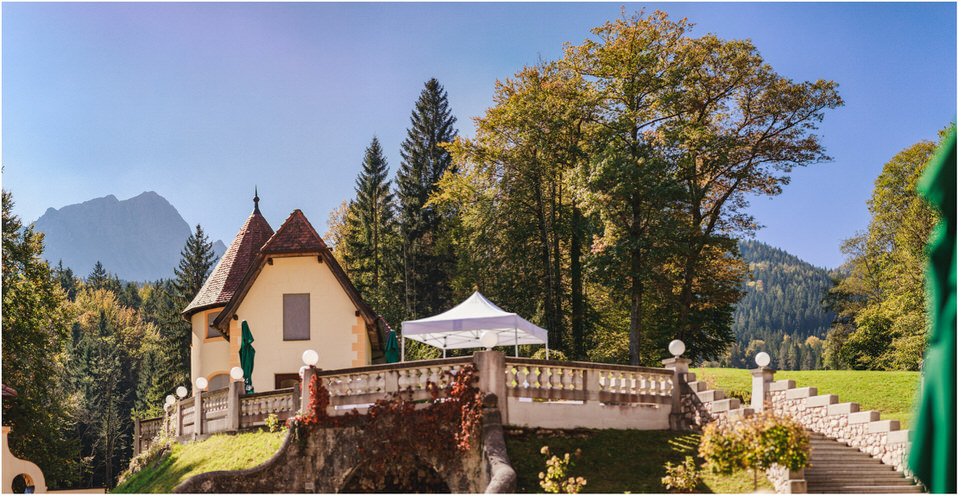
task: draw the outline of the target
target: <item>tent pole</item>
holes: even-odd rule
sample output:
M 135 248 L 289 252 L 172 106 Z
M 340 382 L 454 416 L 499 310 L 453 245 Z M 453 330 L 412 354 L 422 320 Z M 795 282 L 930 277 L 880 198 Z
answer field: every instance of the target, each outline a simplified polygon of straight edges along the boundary
M 518 345 L 517 328 L 514 328 L 515 348 L 515 357 L 518 357 Z
M 401 338 L 401 362 L 405 362 L 404 349 L 405 338 L 403 335 Z
M 446 356 L 446 349 L 444 346 L 443 351 L 443 357 L 445 360 Z
M 546 343 L 546 359 L 549 360 L 549 350 L 548 343 Z

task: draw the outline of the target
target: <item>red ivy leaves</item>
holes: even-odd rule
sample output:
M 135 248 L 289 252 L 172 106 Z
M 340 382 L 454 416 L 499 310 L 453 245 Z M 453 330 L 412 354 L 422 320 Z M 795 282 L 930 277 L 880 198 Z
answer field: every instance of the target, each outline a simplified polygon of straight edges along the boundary
M 432 399 L 423 406 L 411 401 L 412 393 L 411 389 L 404 393 L 394 393 L 370 406 L 366 415 L 360 415 L 355 409 L 343 416 L 328 416 L 327 409 L 330 399 L 329 393 L 318 376 L 313 376 L 310 386 L 312 397 L 307 413 L 287 420 L 287 424 L 298 438 L 304 440 L 310 426 L 334 426 L 355 425 L 358 420 L 364 429 L 358 448 L 365 456 L 367 464 L 362 471 L 360 483 L 365 488 L 374 490 L 386 487 L 401 487 L 417 478 L 416 470 L 402 470 L 402 467 L 422 466 L 426 457 L 437 461 L 454 460 L 458 454 L 471 449 L 473 436 L 478 430 L 481 419 L 481 393 L 476 386 L 477 380 L 474 366 L 468 363 L 455 373 L 443 372 L 450 385 L 444 390 L 430 380 L 425 386 Z

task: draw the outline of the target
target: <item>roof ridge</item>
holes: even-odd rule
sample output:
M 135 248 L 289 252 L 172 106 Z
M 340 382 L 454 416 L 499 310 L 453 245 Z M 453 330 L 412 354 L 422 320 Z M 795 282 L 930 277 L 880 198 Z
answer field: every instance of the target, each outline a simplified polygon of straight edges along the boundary
M 262 246 L 260 252 L 264 254 L 271 254 L 328 250 L 328 247 L 321 237 L 300 209 L 295 209 L 284 222 Z

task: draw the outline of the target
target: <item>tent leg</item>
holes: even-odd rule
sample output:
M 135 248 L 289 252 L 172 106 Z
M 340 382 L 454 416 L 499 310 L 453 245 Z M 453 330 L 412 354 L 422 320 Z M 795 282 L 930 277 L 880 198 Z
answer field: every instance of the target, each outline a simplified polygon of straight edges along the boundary
M 405 338 L 403 337 L 401 337 L 401 362 L 405 362 L 404 349 Z
M 549 348 L 547 343 L 546 346 L 546 359 L 549 360 Z
M 515 345 L 515 357 L 518 357 L 518 344 L 517 329 L 514 329 L 514 333 Z
M 443 357 L 445 360 L 446 356 L 446 350 L 447 349 L 443 348 Z

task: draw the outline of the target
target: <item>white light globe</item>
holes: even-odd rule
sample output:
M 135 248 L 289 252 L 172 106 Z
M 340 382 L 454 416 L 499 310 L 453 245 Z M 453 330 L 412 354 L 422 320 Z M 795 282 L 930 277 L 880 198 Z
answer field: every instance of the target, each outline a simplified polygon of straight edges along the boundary
M 207 379 L 203 377 L 198 377 L 195 382 L 196 386 L 199 390 L 206 390 L 208 383 Z
M 676 358 L 683 354 L 686 349 L 685 344 L 681 340 L 675 339 L 670 342 L 668 346 L 668 350 Z
M 173 404 L 176 400 L 176 399 L 172 394 L 166 396 L 166 405 L 168 406 Z
M 755 357 L 755 361 L 757 365 L 761 367 L 765 367 L 769 365 L 770 361 L 770 355 L 765 352 L 759 352 Z
M 234 380 L 239 381 L 244 378 L 244 373 L 241 367 L 236 366 L 231 368 L 230 373 L 230 377 Z
M 308 366 L 304 365 L 299 370 L 299 377 L 302 378 L 304 377 L 305 372 L 308 368 Z
M 494 347 L 498 345 L 499 339 L 497 333 L 489 331 L 485 331 L 480 337 L 480 344 L 488 350 L 490 350 Z
M 183 386 L 179 386 L 176 390 L 177 397 L 184 398 L 186 397 L 188 393 L 187 388 Z
M 304 351 L 302 355 L 302 362 L 308 366 L 315 366 L 319 358 L 318 354 L 315 350 L 309 349 Z

